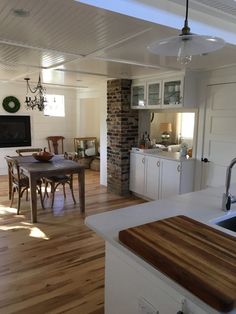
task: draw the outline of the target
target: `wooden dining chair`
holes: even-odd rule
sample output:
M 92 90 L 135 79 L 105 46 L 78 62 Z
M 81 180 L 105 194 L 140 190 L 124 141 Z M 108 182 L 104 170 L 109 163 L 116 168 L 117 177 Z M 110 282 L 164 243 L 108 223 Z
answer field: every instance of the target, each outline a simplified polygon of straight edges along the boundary
M 40 148 L 27 148 L 23 149 L 17 149 L 16 152 L 19 156 L 32 155 L 33 153 L 37 153 L 42 151 L 42 149 Z
M 66 198 L 66 195 L 65 186 L 68 185 L 70 189 L 74 204 L 76 204 L 76 201 L 74 196 L 73 187 L 73 174 L 70 174 L 66 175 L 60 175 L 54 176 L 47 178 L 46 177 L 44 178 L 45 188 L 44 198 L 49 196 L 48 193 L 47 188 L 48 190 L 48 186 L 50 186 L 50 192 L 52 195 L 51 208 L 52 208 L 54 204 L 55 194 L 56 190 L 59 185 L 62 185 L 63 189 L 64 198 Z M 68 153 L 65 153 L 64 156 L 65 159 L 70 159 Z
M 65 138 L 62 136 L 49 136 L 48 138 L 47 136 L 48 146 L 49 152 L 56 154 L 64 154 L 64 144 L 63 142 Z
M 21 199 L 25 191 L 26 193 L 26 200 L 28 200 L 29 179 L 20 170 L 19 164 L 18 164 L 17 160 L 6 155 L 5 159 L 7 163 L 8 167 L 9 183 L 9 187 L 11 190 L 9 194 L 10 196 L 11 204 L 10 202 L 10 207 L 12 207 L 15 192 L 17 192 L 18 197 L 17 200 L 17 216 L 20 212 Z M 42 182 L 40 179 L 37 183 L 37 192 L 39 193 L 41 202 L 42 208 L 44 208 L 42 192 Z

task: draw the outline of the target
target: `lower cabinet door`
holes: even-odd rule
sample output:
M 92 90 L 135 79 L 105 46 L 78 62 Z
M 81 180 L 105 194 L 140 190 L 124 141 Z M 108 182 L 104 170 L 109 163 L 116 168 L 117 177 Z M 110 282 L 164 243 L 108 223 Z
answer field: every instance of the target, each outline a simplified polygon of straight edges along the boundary
M 130 156 L 130 190 L 138 194 L 143 195 L 145 194 L 145 156 L 141 154 L 131 153 Z
M 159 192 L 160 172 L 160 159 L 155 157 L 148 156 L 146 162 L 146 196 L 151 199 L 155 200 L 159 199 Z
M 178 195 L 180 190 L 180 183 L 181 167 L 181 163 L 180 163 L 176 161 L 166 159 L 162 159 L 161 168 L 161 173 L 160 194 L 160 199 L 164 199 L 170 197 L 174 195 Z

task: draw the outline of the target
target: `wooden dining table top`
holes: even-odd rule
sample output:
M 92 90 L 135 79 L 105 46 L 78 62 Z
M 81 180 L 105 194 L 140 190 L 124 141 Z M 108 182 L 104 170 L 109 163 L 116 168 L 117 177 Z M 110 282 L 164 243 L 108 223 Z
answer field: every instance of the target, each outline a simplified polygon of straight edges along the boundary
M 46 162 L 37 161 L 33 156 L 17 156 L 11 157 L 17 160 L 21 168 L 26 170 L 27 171 L 35 173 L 41 172 L 46 172 L 49 171 L 51 177 L 51 172 L 58 172 L 62 171 L 64 172 L 69 171 L 73 171 L 73 168 L 77 173 L 79 169 L 80 170 L 84 171 L 84 167 L 75 162 L 74 161 L 65 159 L 63 155 L 55 155 L 52 159 Z

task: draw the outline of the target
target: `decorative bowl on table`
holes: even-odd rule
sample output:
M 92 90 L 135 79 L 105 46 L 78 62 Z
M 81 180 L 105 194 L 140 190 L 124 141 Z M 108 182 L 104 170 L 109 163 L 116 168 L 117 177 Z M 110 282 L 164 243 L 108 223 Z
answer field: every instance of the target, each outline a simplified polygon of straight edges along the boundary
M 50 161 L 53 157 L 54 155 L 48 152 L 44 151 L 43 152 L 35 153 L 31 155 L 38 161 L 42 162 L 46 162 Z

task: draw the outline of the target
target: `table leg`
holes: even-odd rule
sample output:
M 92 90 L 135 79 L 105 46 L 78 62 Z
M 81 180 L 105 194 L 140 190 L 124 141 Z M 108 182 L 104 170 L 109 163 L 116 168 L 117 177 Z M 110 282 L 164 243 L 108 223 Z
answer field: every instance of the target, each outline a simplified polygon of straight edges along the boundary
M 36 194 L 37 189 L 37 185 L 36 181 L 38 181 L 32 176 L 29 177 L 30 189 L 30 193 L 31 197 L 30 197 L 31 215 L 31 219 L 32 223 L 36 223 L 37 221 L 37 192 Z
M 81 212 L 85 213 L 85 171 L 84 169 L 80 169 L 79 173 L 78 174 L 79 193 L 79 199 Z

